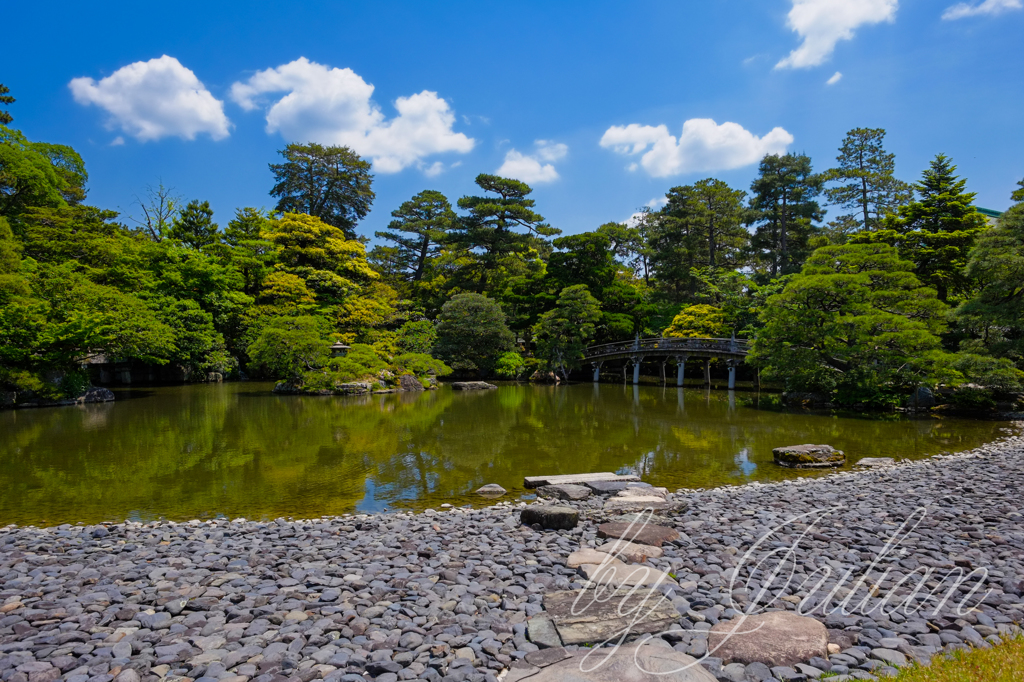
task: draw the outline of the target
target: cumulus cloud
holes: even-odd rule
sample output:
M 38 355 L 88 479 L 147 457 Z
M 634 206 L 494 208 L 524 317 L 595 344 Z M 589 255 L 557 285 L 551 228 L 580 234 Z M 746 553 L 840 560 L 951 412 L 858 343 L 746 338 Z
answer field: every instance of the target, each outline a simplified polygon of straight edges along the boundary
M 718 125 L 711 119 L 691 119 L 684 122 L 680 137 L 671 136 L 666 125 L 652 126 L 634 124 L 610 127 L 601 138 L 600 145 L 622 154 L 632 156 L 643 153 L 638 164 L 652 177 L 662 177 L 691 172 L 706 172 L 732 169 L 758 162 L 767 153 L 784 153 L 788 145 L 793 142 L 793 136 L 781 127 L 776 127 L 762 137 L 756 136 L 736 123 L 728 122 Z M 635 170 L 635 164 L 631 164 L 630 170 Z
M 861 26 L 894 21 L 899 0 L 792 0 L 793 5 L 788 15 L 787 25 L 803 38 L 803 43 L 786 57 L 777 63 L 775 68 L 806 68 L 818 65 L 830 58 L 838 41 L 852 39 L 855 30 Z
M 464 134 L 454 132 L 455 115 L 448 103 L 435 92 L 425 90 L 407 97 L 399 97 L 393 105 L 399 114 L 389 120 L 371 98 L 375 88 L 350 69 L 333 68 L 300 58 L 293 62 L 258 72 L 246 81 L 233 83 L 231 98 L 247 111 L 267 106 L 266 129 L 268 133 L 280 133 L 286 140 L 349 146 L 360 154 L 372 159 L 375 170 L 386 173 L 396 172 L 420 162 L 425 156 L 445 152 L 469 152 L 476 142 Z M 267 103 L 263 95 L 287 93 Z
M 838 71 L 826 81 L 826 85 L 833 85 L 837 83 L 841 80 L 842 76 L 841 72 Z
M 96 105 L 109 113 L 108 129 L 118 129 L 140 141 L 157 140 L 164 137 L 175 136 L 191 140 L 201 133 L 207 133 L 214 139 L 222 139 L 229 135 L 231 125 L 223 110 L 223 102 L 216 99 L 190 69 L 186 68 L 175 58 L 165 55 L 159 58 L 131 63 L 99 81 L 86 77 L 70 80 L 69 87 L 76 102 L 85 105 Z
M 997 15 L 1010 10 L 1021 9 L 1024 5 L 1021 0 L 986 0 L 982 2 L 974 4 L 963 2 L 948 7 L 942 14 L 942 20 L 955 20 L 974 16 L 987 15 Z
M 531 184 L 550 182 L 558 179 L 559 175 L 553 164 L 566 156 L 568 152 L 568 146 L 562 143 L 557 143 L 547 140 L 536 140 L 535 145 L 535 152 L 529 155 L 521 153 L 513 148 L 507 152 L 503 164 L 494 173 L 500 176 L 516 179 Z
M 655 197 L 644 205 L 653 212 L 659 210 L 667 204 L 668 200 L 667 196 L 660 197 Z M 643 213 L 639 211 L 631 214 L 632 215 L 623 222 L 629 227 L 635 227 L 638 225 Z

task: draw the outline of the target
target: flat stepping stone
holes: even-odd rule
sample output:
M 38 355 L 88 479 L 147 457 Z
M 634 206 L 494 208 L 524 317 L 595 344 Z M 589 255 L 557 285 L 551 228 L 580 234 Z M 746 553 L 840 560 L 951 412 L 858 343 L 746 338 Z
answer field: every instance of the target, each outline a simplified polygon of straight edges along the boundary
M 570 568 L 578 568 L 583 565 L 588 564 L 593 564 L 597 565 L 605 563 L 617 562 L 622 563 L 621 559 L 615 557 L 608 553 L 590 548 L 582 548 L 570 554 L 566 561 L 566 566 Z
M 582 564 L 578 569 L 580 573 L 590 581 L 599 585 L 615 587 L 656 586 L 665 584 L 676 585 L 675 581 L 665 573 L 652 567 L 640 565 L 628 565 L 614 558 L 609 561 L 599 565 L 591 564 Z
M 664 632 L 672 624 L 678 622 L 679 615 L 672 603 L 655 589 L 624 588 L 613 591 L 579 590 L 551 592 L 543 596 L 544 615 L 553 623 L 563 645 L 604 642 L 627 631 L 632 635 Z
M 622 539 L 632 542 L 660 547 L 666 542 L 670 542 L 679 538 L 679 534 L 674 528 L 649 524 L 644 525 L 641 521 L 631 523 L 612 522 L 598 525 L 598 538 Z
M 875 467 L 895 466 L 895 462 L 894 458 L 888 457 L 880 457 L 876 458 L 872 457 L 864 457 L 856 462 L 856 466 Z
M 568 652 L 561 648 L 528 653 L 524 661 L 515 664 L 504 678 L 505 682 L 716 682 L 716 677 L 702 667 L 696 659 L 667 647 L 652 645 L 624 646 L 617 649 L 583 650 Z
M 521 510 L 520 519 L 522 523 L 528 525 L 539 524 L 542 528 L 552 530 L 569 530 L 577 526 L 579 519 L 579 512 L 571 507 L 561 506 L 531 505 Z
M 781 447 L 773 449 L 773 456 L 776 464 L 791 468 L 825 468 L 842 466 L 845 462 L 845 455 L 843 451 L 837 450 L 828 445 L 803 444 L 792 446 Z
M 822 623 L 812 618 L 785 611 L 774 611 L 728 621 L 721 621 L 711 628 L 708 641 L 709 655 L 720 657 L 725 663 L 734 662 L 748 664 L 759 662 L 771 667 L 786 666 L 791 667 L 815 657 L 827 658 L 828 632 Z M 737 633 L 727 637 L 735 629 Z
M 558 484 L 554 485 L 547 485 L 537 488 L 537 494 L 541 497 L 556 498 L 562 500 L 566 500 L 575 501 L 587 499 L 591 494 L 591 489 L 583 485 L 571 484 Z
M 617 539 L 600 546 L 595 553 L 604 553 L 615 557 L 626 562 L 641 563 L 645 561 L 649 558 L 660 558 L 663 554 L 663 550 L 659 547 L 631 542 Z M 586 563 L 595 563 L 593 562 L 583 562 Z
M 529 489 L 547 485 L 574 484 L 583 484 L 600 481 L 621 482 L 640 482 L 639 477 L 634 475 L 619 475 L 608 472 L 600 472 L 596 473 L 589 473 L 564 475 L 530 476 L 524 477 L 524 486 Z
M 643 486 L 637 486 L 628 484 L 625 488 L 615 494 L 615 497 L 623 498 L 636 497 L 658 497 L 665 499 L 668 494 L 668 489 L 663 487 Z
M 634 511 L 641 511 L 645 509 L 651 509 L 657 511 L 668 510 L 674 508 L 674 505 L 663 497 L 654 495 L 632 495 L 623 497 L 615 496 L 611 497 L 605 502 L 604 509 L 609 512 Z

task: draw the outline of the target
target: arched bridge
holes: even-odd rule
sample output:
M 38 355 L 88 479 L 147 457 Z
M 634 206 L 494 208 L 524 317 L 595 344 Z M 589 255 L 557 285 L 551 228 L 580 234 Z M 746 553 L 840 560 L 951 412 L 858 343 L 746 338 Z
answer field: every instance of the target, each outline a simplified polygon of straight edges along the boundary
M 710 360 L 716 358 L 725 359 L 729 369 L 729 388 L 735 388 L 735 368 L 747 355 L 750 344 L 749 340 L 709 338 L 666 338 L 658 337 L 591 346 L 585 350 L 584 362 L 590 362 L 594 368 L 594 382 L 598 381 L 603 363 L 610 360 L 626 360 L 623 370 L 625 379 L 626 366 L 633 365 L 633 384 L 639 383 L 640 364 L 645 360 L 655 360 L 660 362 L 662 382 L 665 382 L 665 365 L 670 359 L 677 363 L 677 386 L 683 386 L 686 361 L 691 358 L 704 358 L 704 375 L 706 384 L 710 384 Z

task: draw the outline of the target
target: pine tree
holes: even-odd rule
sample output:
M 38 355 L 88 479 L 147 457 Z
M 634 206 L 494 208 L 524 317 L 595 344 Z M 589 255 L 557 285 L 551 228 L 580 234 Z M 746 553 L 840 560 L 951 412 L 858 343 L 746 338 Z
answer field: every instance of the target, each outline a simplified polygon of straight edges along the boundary
M 751 185 L 752 196 L 750 204 L 752 222 L 756 225 L 750 247 L 756 260 L 760 260 L 770 278 L 799 271 L 802 264 L 811 251 L 810 238 L 819 230 L 813 223 L 821 220 L 823 214 L 815 198 L 820 194 L 822 185 L 821 177 L 813 173 L 810 158 L 804 154 L 769 155 L 764 157 L 759 166 L 759 175 Z
M 423 190 L 390 214 L 396 219 L 389 223 L 387 231 L 377 231 L 375 236 L 393 243 L 396 250 L 389 260 L 393 268 L 412 281 L 419 281 L 423 276 L 425 266 L 441 250 L 441 244 L 457 218 L 448 200 L 442 193 L 431 190 Z
M 9 95 L 10 89 L 0 82 L 0 104 L 8 105 L 13 103 L 17 100 L 13 96 Z M 0 110 L 0 124 L 5 125 L 9 125 L 13 120 L 13 116 L 6 110 Z
M 912 199 L 912 187 L 894 177 L 895 155 L 885 151 L 882 144 L 886 133 L 885 129 L 856 128 L 848 132 L 837 157 L 838 166 L 825 172 L 822 177 L 825 182 L 843 183 L 826 189 L 825 193 L 829 201 L 846 209 L 852 209 L 857 212 L 849 216 L 857 221 L 858 229 L 867 230 L 876 228 L 884 217 Z
M 213 212 L 208 201 L 191 200 L 175 218 L 170 230 L 169 236 L 187 246 L 194 249 L 201 249 L 219 240 L 218 225 L 212 221 Z

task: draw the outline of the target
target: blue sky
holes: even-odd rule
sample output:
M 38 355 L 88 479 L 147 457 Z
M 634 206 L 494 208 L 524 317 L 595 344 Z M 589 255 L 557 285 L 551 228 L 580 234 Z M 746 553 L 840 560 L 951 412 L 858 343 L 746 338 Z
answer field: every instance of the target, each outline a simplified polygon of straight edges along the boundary
M 951 156 L 982 206 L 1002 210 L 1024 172 L 1024 0 L 730 0 L 658 2 L 548 2 L 100 3 L 17 3 L 5 9 L 7 46 L 0 78 L 19 100 L 9 109 L 29 138 L 70 144 L 83 155 L 90 173 L 90 203 L 135 215 L 134 197 L 161 180 L 185 198 L 209 199 L 222 226 L 238 206 L 272 206 L 270 164 L 287 141 L 348 144 L 374 162 L 377 201 L 358 231 L 368 236 L 387 225 L 392 210 L 421 189 L 438 189 L 454 200 L 475 190 L 475 174 L 502 171 L 532 184 L 539 211 L 556 227 L 572 234 L 625 218 L 672 187 L 713 176 L 747 190 L 763 153 L 787 150 L 810 154 L 816 170 L 829 168 L 847 129 L 883 126 L 901 178 L 914 182 L 936 152 Z

